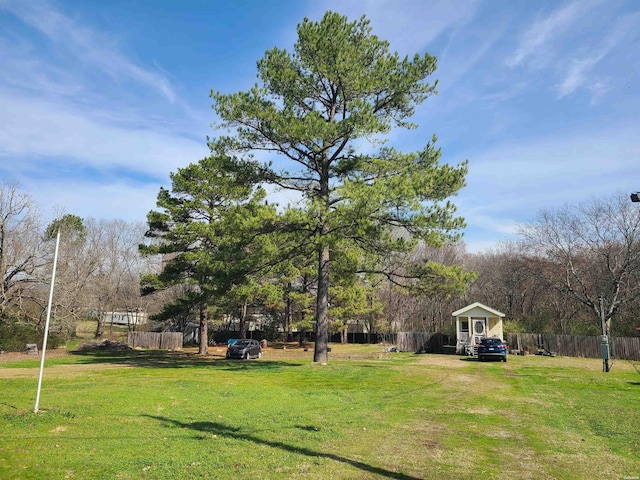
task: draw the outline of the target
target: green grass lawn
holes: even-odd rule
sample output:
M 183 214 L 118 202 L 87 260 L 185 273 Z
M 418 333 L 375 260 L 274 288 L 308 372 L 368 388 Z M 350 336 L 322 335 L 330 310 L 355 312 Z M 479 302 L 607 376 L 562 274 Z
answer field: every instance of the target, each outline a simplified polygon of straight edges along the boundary
M 379 346 L 334 346 L 328 367 L 312 364 L 312 351 L 270 350 L 259 361 L 227 361 L 215 354 L 202 358 L 190 353 L 139 352 L 70 354 L 46 361 L 39 415 L 33 413 L 39 361 L 0 362 L 0 479 L 177 479 L 284 479 L 292 478 L 335 479 L 391 478 L 398 479 L 464 479 L 468 478 L 547 479 L 631 478 L 640 476 L 640 366 L 618 361 L 610 373 L 602 373 L 599 360 L 540 357 L 510 357 L 508 363 L 482 363 L 460 357 L 438 355 L 384 354 Z

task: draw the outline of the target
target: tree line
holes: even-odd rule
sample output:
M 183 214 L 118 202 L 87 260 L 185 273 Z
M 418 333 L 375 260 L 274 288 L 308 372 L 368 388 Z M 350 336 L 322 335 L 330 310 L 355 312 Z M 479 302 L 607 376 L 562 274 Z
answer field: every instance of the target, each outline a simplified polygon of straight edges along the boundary
M 505 313 L 506 331 L 519 332 L 600 335 L 603 317 L 607 331 L 616 336 L 634 336 L 640 323 L 640 246 L 638 242 L 640 211 L 622 195 L 546 210 L 521 230 L 521 241 L 501 243 L 480 253 L 469 253 L 461 241 L 437 248 L 418 245 L 412 252 L 411 261 L 419 265 L 425 261 L 452 266 L 467 274 L 459 290 L 417 291 L 383 275 L 346 273 L 336 269 L 330 293 L 330 333 L 342 333 L 344 341 L 349 323 L 358 322 L 377 334 L 405 331 L 434 331 L 455 334 L 451 312 L 477 300 Z M 154 329 L 183 328 L 187 321 L 198 321 L 201 312 L 186 301 L 193 292 L 191 281 L 177 282 L 169 289 L 149 289 L 148 280 L 161 276 L 171 262 L 161 255 L 140 254 L 140 244 L 149 245 L 148 224 L 115 220 L 84 219 L 66 214 L 45 225 L 34 202 L 14 184 L 1 184 L 0 197 L 0 348 L 9 349 L 18 326 L 40 335 L 44 324 L 55 234 L 60 226 L 62 233 L 52 319 L 52 333 L 64 339 L 72 337 L 79 320 L 94 319 L 96 338 L 106 335 L 100 313 L 112 311 L 145 311 L 154 317 Z M 214 282 L 217 300 L 207 308 L 207 325 L 222 330 L 227 329 L 231 318 L 239 320 L 242 331 L 233 333 L 246 337 L 249 318 L 259 312 L 266 329 L 303 334 L 314 330 L 316 283 L 313 258 L 302 253 L 269 269 L 252 271 L 246 259 L 228 257 L 224 262 L 231 266 L 224 283 Z M 264 259 L 285 246 L 274 236 L 261 251 L 252 250 Z M 250 271 L 243 279 L 242 269 Z

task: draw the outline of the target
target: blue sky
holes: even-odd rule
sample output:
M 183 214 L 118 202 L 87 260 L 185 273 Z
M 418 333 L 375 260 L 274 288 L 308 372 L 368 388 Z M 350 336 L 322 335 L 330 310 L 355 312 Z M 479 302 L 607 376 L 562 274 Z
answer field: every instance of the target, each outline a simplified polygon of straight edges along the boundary
M 414 119 L 419 129 L 392 132 L 390 144 L 404 151 L 418 150 L 436 133 L 446 162 L 454 164 L 469 159 L 467 185 L 454 200 L 467 222 L 464 239 L 470 251 L 481 251 L 513 238 L 519 224 L 532 220 L 540 209 L 640 190 L 640 2 L 633 0 L 468 0 L 321 1 L 195 0 L 170 1 L 0 0 L 0 181 L 15 181 L 38 202 L 45 216 L 52 217 L 62 212 L 88 217 L 142 221 L 153 206 L 160 186 L 169 184 L 169 173 L 207 155 L 206 136 L 216 136 L 210 125 L 216 121 L 209 96 L 210 89 L 229 92 L 247 89 L 255 82 L 256 62 L 271 47 L 291 48 L 296 38 L 296 25 L 306 16 L 317 21 L 328 8 L 355 19 L 366 13 L 377 36 L 389 41 L 392 49 L 408 55 L 426 51 L 438 58 L 439 94 L 419 106 Z

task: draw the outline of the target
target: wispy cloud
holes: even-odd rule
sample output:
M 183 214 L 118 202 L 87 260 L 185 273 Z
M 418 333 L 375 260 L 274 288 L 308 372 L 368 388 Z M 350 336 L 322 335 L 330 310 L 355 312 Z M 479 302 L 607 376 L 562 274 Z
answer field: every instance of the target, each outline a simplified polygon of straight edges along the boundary
M 74 205 L 84 215 L 135 218 L 153 206 L 159 185 L 167 181 L 169 173 L 208 154 L 205 139 L 208 124 L 175 93 L 167 74 L 156 67 L 148 68 L 132 56 L 125 55 L 113 32 L 103 33 L 81 17 L 67 15 L 52 2 L 37 0 L 28 2 L 0 0 L 0 13 L 15 19 L 0 34 L 0 55 L 6 68 L 0 69 L 0 158 L 0 176 L 13 179 L 31 188 L 35 197 L 48 206 Z
M 600 45 L 594 49 L 594 53 L 579 59 L 572 59 L 564 74 L 562 82 L 557 86 L 558 94 L 558 99 L 572 94 L 580 88 L 587 85 L 594 96 L 600 95 L 608 89 L 606 83 L 602 80 L 594 81 L 589 77 L 594 68 L 613 50 L 625 41 L 629 41 L 632 36 L 638 34 L 638 28 L 640 24 L 640 13 L 635 13 L 621 18 L 615 23 Z
M 31 95 L 39 95 L 46 94 L 57 97 L 64 96 L 68 97 L 81 95 L 84 90 L 83 84 L 66 69 L 34 54 L 34 48 L 25 42 L 14 38 L 11 42 L 4 38 L 0 37 L 0 57 L 3 65 L 0 69 L 0 85 L 16 90 L 27 92 Z
M 490 28 L 485 28 L 475 31 L 470 29 L 459 32 L 455 36 L 458 44 L 465 45 L 472 43 L 475 47 L 472 49 L 464 48 L 464 51 L 452 51 L 448 48 L 446 53 L 440 57 L 439 70 L 444 72 L 442 79 L 444 84 L 449 87 L 454 85 L 482 60 L 487 56 L 504 34 L 507 26 L 503 23 L 498 24 L 492 24 Z
M 486 150 L 468 151 L 464 156 L 470 158 L 470 169 L 467 179 L 467 187 L 462 190 L 456 202 L 475 238 L 500 234 L 507 238 L 513 238 L 518 222 L 526 222 L 534 218 L 540 209 L 604 196 L 621 189 L 632 191 L 637 190 L 637 159 L 640 154 L 635 125 L 612 124 L 609 128 L 577 132 L 571 135 L 561 132 L 542 138 L 523 138 L 511 143 L 502 143 Z
M 599 53 L 601 54 L 578 60 L 574 58 L 565 74 L 563 81 L 557 86 L 558 94 L 557 98 L 559 99 L 572 94 L 587 83 L 588 79 L 588 75 L 596 64 L 604 57 L 604 53 Z
M 605 2 L 601 0 L 573 0 L 539 18 L 521 34 L 515 50 L 504 63 L 514 71 L 519 67 L 527 69 L 533 81 L 542 80 L 541 74 L 545 76 L 544 82 L 555 94 L 555 99 L 560 100 L 582 90 L 590 94 L 592 105 L 600 97 L 610 91 L 610 75 L 606 66 L 610 56 L 618 54 L 623 50 L 637 44 L 635 38 L 640 30 L 640 13 L 634 12 L 621 15 L 621 11 L 625 10 L 624 2 Z
M 78 166 L 111 170 L 124 169 L 154 176 L 166 176 L 168 172 L 206 155 L 207 149 L 205 143 L 192 140 L 164 131 L 143 128 L 133 129 L 128 125 L 113 124 L 97 120 L 65 104 L 46 103 L 6 94 L 0 90 L 0 110 L 4 112 L 0 117 L 0 158 L 19 158 L 23 157 L 38 158 L 56 157 L 59 165 Z M 14 170 L 27 168 L 27 164 L 22 162 L 11 162 L 2 166 Z
M 558 185 L 580 183 L 585 190 L 597 190 L 601 184 L 587 181 L 608 176 L 619 178 L 636 168 L 640 147 L 637 142 L 637 133 L 633 125 L 612 124 L 607 128 L 601 128 L 579 131 L 572 134 L 561 132 L 543 137 L 522 138 L 510 143 L 503 142 L 497 148 L 468 154 L 471 161 L 469 181 L 483 185 L 491 189 L 500 188 L 504 191 L 521 192 L 525 190 L 536 195 L 549 195 Z M 491 204 L 490 198 L 485 204 Z
M 305 15 L 317 21 L 328 8 L 355 20 L 366 14 L 375 33 L 403 55 L 427 50 L 439 58 L 440 93 L 416 109 L 417 130 L 393 130 L 389 143 L 402 151 L 418 150 L 436 131 L 443 149 L 443 160 L 452 165 L 469 158 L 468 184 L 454 200 L 466 222 L 470 249 L 478 251 L 513 236 L 518 222 L 527 222 L 539 209 L 621 190 L 637 191 L 638 171 L 637 58 L 640 34 L 640 7 L 635 0 L 559 0 L 555 2 L 492 2 L 484 0 L 400 0 L 391 3 L 378 0 L 299 0 L 289 13 L 273 15 L 230 2 L 222 14 L 214 2 L 194 2 L 188 7 L 167 6 L 166 2 L 129 2 L 126 6 L 71 0 L 0 0 L 0 177 L 18 181 L 45 208 L 56 207 L 81 216 L 141 220 L 155 202 L 159 186 L 168 184 L 168 173 L 208 155 L 205 139 L 214 118 L 205 94 L 210 86 L 235 91 L 251 84 L 260 52 L 275 45 L 288 48 L 295 42 L 295 25 Z M 269 188 L 269 198 L 283 206 L 300 198 Z M 220 24 L 265 25 L 265 29 L 220 29 Z M 158 50 L 166 39 L 165 31 L 177 32 L 171 49 Z M 357 146 L 362 153 L 377 150 L 364 141 Z M 233 41 L 233 60 L 223 47 Z
M 31 192 L 31 197 L 42 207 L 46 208 L 46 215 L 59 216 L 60 212 L 70 213 L 85 218 L 91 217 L 101 219 L 116 219 L 128 221 L 144 221 L 146 214 L 151 210 L 156 208 L 155 204 L 161 183 L 139 183 L 122 180 L 111 182 L 92 181 L 88 179 L 78 179 L 74 181 L 66 181 L 62 184 L 55 179 L 47 180 L 34 179 L 27 177 L 20 180 L 19 186 Z
M 12 13 L 22 21 L 46 36 L 49 40 L 58 46 L 66 49 L 78 59 L 91 67 L 99 69 L 103 74 L 116 78 L 126 78 L 145 85 L 155 90 L 171 102 L 175 101 L 176 95 L 167 77 L 159 72 L 143 67 L 119 52 L 117 47 L 112 38 L 102 35 L 81 25 L 76 21 L 51 5 L 48 1 L 32 0 L 26 2 L 19 0 L 4 0 L 0 5 L 0 9 L 4 9 Z
M 310 2 L 312 5 L 309 16 L 318 19 L 327 8 L 347 16 L 351 20 L 359 19 L 364 13 L 371 22 L 374 33 L 380 38 L 390 42 L 392 50 L 396 50 L 402 55 L 407 54 L 411 55 L 424 49 L 435 39 L 445 33 L 462 26 L 472 19 L 480 2 L 479 0 L 469 0 L 463 3 L 446 0 L 435 0 L 428 2 L 421 0 L 396 0 L 392 3 L 376 0 L 332 0 L 323 2 Z
M 540 57 L 546 55 L 546 51 L 549 44 L 553 42 L 562 34 L 578 21 L 585 12 L 602 1 L 600 0 L 575 0 L 562 7 L 555 10 L 545 17 L 539 19 L 528 28 L 521 37 L 517 48 L 514 54 L 506 60 L 507 66 L 514 67 L 520 65 L 526 60 L 531 57 Z

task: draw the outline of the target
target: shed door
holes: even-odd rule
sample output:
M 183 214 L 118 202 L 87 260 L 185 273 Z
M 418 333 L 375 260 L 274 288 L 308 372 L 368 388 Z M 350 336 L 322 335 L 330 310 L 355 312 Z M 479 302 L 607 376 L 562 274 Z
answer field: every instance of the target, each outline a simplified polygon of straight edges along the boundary
M 486 330 L 485 319 L 474 319 L 472 328 L 473 328 L 474 343 L 476 344 L 480 343 L 480 339 L 486 336 L 485 330 Z

